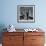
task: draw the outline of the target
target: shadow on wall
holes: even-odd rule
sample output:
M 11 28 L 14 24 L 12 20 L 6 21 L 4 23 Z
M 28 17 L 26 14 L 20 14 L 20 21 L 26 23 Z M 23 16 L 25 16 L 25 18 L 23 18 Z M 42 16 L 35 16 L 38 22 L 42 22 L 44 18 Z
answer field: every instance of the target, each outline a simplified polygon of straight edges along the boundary
M 6 28 L 4 24 L 0 24 L 0 43 L 2 43 L 2 38 L 3 34 L 2 33 L 7 31 L 3 29 Z

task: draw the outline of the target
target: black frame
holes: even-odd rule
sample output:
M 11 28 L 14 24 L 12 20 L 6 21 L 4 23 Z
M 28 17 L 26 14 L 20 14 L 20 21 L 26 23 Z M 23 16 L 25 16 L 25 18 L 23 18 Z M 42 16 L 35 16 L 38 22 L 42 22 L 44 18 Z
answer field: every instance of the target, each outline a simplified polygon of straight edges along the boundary
M 35 22 L 35 5 L 17 5 L 17 22 L 20 23 L 18 22 L 23 23 L 31 23 Z M 23 14 L 24 12 L 24 16 Z M 25 17 L 25 18 L 24 19 L 24 17 Z

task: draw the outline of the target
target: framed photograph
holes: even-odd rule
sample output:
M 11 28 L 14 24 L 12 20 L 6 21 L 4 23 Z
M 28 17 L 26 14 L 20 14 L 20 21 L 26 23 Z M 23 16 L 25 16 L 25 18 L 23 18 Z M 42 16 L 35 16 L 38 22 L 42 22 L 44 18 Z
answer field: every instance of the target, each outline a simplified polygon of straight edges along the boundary
M 18 5 L 17 8 L 17 21 L 19 22 L 23 22 L 21 23 L 25 22 L 23 23 L 35 22 L 35 5 Z

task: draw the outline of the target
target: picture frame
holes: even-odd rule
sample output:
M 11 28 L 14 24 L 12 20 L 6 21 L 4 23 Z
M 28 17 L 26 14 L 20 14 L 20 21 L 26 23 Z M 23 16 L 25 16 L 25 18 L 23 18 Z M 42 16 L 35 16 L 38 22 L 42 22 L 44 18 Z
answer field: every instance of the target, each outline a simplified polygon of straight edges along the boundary
M 35 22 L 35 5 L 17 5 L 17 22 L 20 23 L 31 23 Z

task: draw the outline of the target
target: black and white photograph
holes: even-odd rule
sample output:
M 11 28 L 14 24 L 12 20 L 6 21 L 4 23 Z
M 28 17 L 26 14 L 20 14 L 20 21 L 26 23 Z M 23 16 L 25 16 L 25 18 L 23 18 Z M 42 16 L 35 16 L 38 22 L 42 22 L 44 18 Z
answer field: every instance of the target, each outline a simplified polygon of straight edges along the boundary
M 31 22 L 35 22 L 35 5 L 18 5 L 17 8 L 17 21 L 20 22 L 28 22 L 26 23 Z

